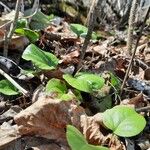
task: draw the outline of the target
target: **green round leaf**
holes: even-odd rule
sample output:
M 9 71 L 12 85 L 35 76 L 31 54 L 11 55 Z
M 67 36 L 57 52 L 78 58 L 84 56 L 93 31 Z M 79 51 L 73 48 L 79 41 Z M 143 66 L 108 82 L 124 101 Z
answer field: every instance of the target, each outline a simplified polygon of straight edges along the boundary
M 19 19 L 17 22 L 17 27 L 15 28 L 26 28 L 27 26 L 27 19 L 21 18 L 23 19 Z
M 63 77 L 68 83 L 69 84 L 73 87 L 81 91 L 85 92 L 90 93 L 94 90 L 97 89 L 101 89 L 99 88 L 103 87 L 104 83 L 104 79 L 103 78 L 99 76 L 94 74 L 84 73 L 80 73 L 78 74 L 74 77 L 73 77 L 70 75 L 69 74 L 63 75 Z
M 15 95 L 19 94 L 19 93 L 16 87 L 13 86 L 15 85 L 13 85 L 7 80 L 1 80 L 0 83 L 0 93 L 2 93 L 6 95 Z
M 146 124 L 145 118 L 139 114 L 133 109 L 129 107 L 125 106 L 117 106 L 113 108 L 105 111 L 103 114 L 103 122 L 106 127 L 110 129 L 117 135 L 124 137 L 129 137 L 134 136 L 140 133 L 144 128 Z
M 31 43 L 35 43 L 39 38 L 39 34 L 36 32 L 27 28 L 19 28 L 15 30 L 15 33 L 25 36 L 29 39 Z
M 83 33 L 87 33 L 88 29 L 88 28 L 80 24 L 70 24 L 70 29 L 76 34 L 78 35 L 76 36 L 79 36 Z
M 77 99 L 75 95 L 72 93 L 66 93 L 68 94 L 63 94 L 60 96 L 60 100 L 65 101 L 69 101 L 75 99 Z
M 51 21 L 54 17 L 54 15 L 48 16 L 43 13 L 39 10 L 32 16 L 31 21 L 29 25 L 31 29 L 36 30 L 40 30 L 44 29 L 48 26 L 49 26 Z M 32 13 L 32 9 L 27 9 L 29 10 L 26 10 L 24 14 L 26 16 L 24 17 L 32 15 L 33 11 Z
M 68 101 L 73 99 L 77 99 L 75 95 L 73 93 L 69 92 L 68 91 L 67 87 L 66 87 L 65 83 L 58 79 L 52 78 L 54 79 L 49 80 L 46 86 L 46 92 L 49 93 L 57 93 L 56 96 L 58 98 L 63 101 Z
M 67 127 L 67 131 L 66 135 L 68 143 L 72 150 L 107 150 L 109 149 L 101 146 L 95 146 L 87 143 L 86 139 L 84 137 L 77 128 L 73 127 L 75 126 L 68 125 Z
M 88 143 L 87 142 L 83 136 L 78 129 L 73 126 L 69 125 L 67 125 L 67 133 L 66 134 L 68 143 L 72 150 L 79 150 L 84 146 Z
M 53 78 L 54 79 L 49 80 L 46 86 L 46 92 L 51 92 L 55 91 L 63 94 L 67 92 L 67 90 L 66 86 L 61 80 Z
M 81 84 L 80 80 L 78 80 L 70 75 L 68 74 L 64 75 L 63 76 L 63 77 L 68 83 L 69 84 L 73 87 L 81 91 L 87 92 L 91 92 L 92 88 L 91 90 L 90 87 L 88 83 L 89 82 L 87 82 L 83 80 L 82 79 L 82 83 Z
M 23 53 L 22 58 L 26 60 L 31 61 L 39 68 L 44 70 L 44 69 L 48 70 L 55 69 L 56 65 L 57 67 L 58 61 L 57 57 L 52 54 L 51 53 L 42 51 L 42 50 L 33 44 L 30 44 L 25 50 Z

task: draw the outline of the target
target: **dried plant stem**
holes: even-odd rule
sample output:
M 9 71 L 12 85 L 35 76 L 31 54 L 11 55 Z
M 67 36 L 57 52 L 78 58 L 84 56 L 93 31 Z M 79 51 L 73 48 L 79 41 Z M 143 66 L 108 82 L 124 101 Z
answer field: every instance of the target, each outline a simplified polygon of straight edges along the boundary
M 22 0 L 17 0 L 16 4 L 15 13 L 14 19 L 10 27 L 10 29 L 7 35 L 7 32 L 6 35 L 6 39 L 5 37 L 4 47 L 3 56 L 7 57 L 8 53 L 8 47 L 12 37 L 13 33 L 14 33 L 17 22 L 19 16 L 19 12 Z
M 137 10 L 138 2 L 137 4 L 138 0 L 133 0 L 131 8 L 130 13 L 128 24 L 129 24 L 128 30 L 127 43 L 127 50 L 130 55 L 132 54 L 132 46 L 133 36 L 134 26 L 135 18 Z
M 143 22 L 141 27 L 140 32 L 135 45 L 132 55 L 130 62 L 125 75 L 121 88 L 121 93 L 119 94 L 122 94 L 123 90 L 124 87 L 127 79 L 132 66 L 133 60 L 134 59 L 138 44 L 140 39 L 142 35 L 142 31 L 143 31 L 145 24 L 150 12 L 150 7 L 149 7 L 146 14 Z
M 12 78 L 6 73 L 2 70 L 0 68 L 0 74 L 2 75 L 14 85 L 22 94 L 28 97 L 29 95 L 30 97 L 30 95 L 29 91 L 28 91 L 23 88 Z
M 3 3 L 1 1 L 0 4 L 1 5 L 8 11 L 11 12 L 11 9 Z
M 97 10 L 98 2 L 101 0 L 94 0 L 92 3 L 89 13 L 87 18 L 88 22 L 88 31 L 84 41 L 82 49 L 81 48 L 80 60 L 78 65 L 76 71 L 80 70 L 80 69 L 82 66 L 82 62 L 84 58 L 86 51 L 87 48 L 91 38 L 94 27 L 95 22 L 97 14 L 97 12 L 96 14 Z
M 23 17 L 20 18 L 24 19 L 30 19 L 31 18 L 37 13 L 38 9 L 38 7 L 33 13 L 33 14 Z M 0 29 L 1 29 L 13 22 L 13 20 L 11 20 L 1 26 L 0 25 Z
M 146 111 L 150 112 L 150 106 L 145 106 L 147 107 L 137 108 L 136 111 L 139 112 L 146 112 Z

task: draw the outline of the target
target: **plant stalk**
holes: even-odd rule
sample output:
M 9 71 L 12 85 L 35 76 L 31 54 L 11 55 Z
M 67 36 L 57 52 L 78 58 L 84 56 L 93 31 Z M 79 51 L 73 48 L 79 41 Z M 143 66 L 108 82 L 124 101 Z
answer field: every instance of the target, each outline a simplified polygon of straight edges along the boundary
M 17 0 L 16 4 L 15 13 L 14 19 L 10 26 L 10 29 L 7 35 L 7 30 L 5 35 L 6 37 L 5 38 L 4 45 L 3 56 L 6 57 L 8 56 L 8 49 L 11 39 L 16 27 L 17 21 L 19 16 L 19 12 L 22 0 Z
M 89 13 L 87 17 L 88 23 L 88 31 L 84 41 L 83 46 L 81 49 L 81 51 L 79 63 L 76 70 L 75 69 L 75 73 L 79 71 L 77 70 L 80 70 L 82 66 L 82 62 L 84 58 L 87 48 L 91 38 L 94 27 L 97 14 L 96 11 L 97 13 L 97 7 L 100 0 L 94 0 L 92 3 Z
M 130 62 L 125 75 L 121 88 L 120 96 L 121 94 L 122 96 L 123 89 L 127 80 L 127 79 L 129 75 L 129 73 L 132 67 L 133 60 L 135 56 L 136 51 L 138 46 L 138 44 L 142 35 L 143 30 L 148 17 L 150 12 L 150 7 L 149 7 L 146 14 L 143 22 L 141 27 L 140 32 L 135 45 L 131 58 Z

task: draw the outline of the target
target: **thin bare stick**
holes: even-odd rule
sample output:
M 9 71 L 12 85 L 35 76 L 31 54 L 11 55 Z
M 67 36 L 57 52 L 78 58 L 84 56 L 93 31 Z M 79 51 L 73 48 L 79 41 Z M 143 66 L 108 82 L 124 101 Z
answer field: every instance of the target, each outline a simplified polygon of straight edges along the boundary
M 150 106 L 145 106 L 147 107 L 137 108 L 136 111 L 139 112 L 146 112 L 146 111 L 150 112 Z
M 141 27 L 140 32 L 135 45 L 132 55 L 130 62 L 125 75 L 121 88 L 120 96 L 122 94 L 123 90 L 124 87 L 127 79 L 132 66 L 133 61 L 138 45 L 139 41 L 142 35 L 142 32 L 144 28 L 145 24 L 150 12 L 150 7 L 149 7 L 146 14 L 143 22 Z
M 10 29 L 8 33 L 7 35 L 6 33 L 7 36 L 4 43 L 4 47 L 3 56 L 7 57 L 8 53 L 8 47 L 11 40 L 11 38 L 13 34 L 14 33 L 18 18 L 19 14 L 20 7 L 21 5 L 21 1 L 23 0 L 17 0 L 16 4 L 15 13 L 14 19 L 10 27 Z
M 96 18 L 97 7 L 98 3 L 100 0 L 94 0 L 92 3 L 89 13 L 87 19 L 88 17 L 87 21 L 88 19 L 88 31 L 84 41 L 82 49 L 81 48 L 80 60 L 78 65 L 76 71 L 80 70 L 81 66 L 82 66 L 82 62 L 84 58 L 86 51 L 87 48 L 92 35 L 92 33 L 93 31 Z
M 37 13 L 39 5 L 39 0 L 35 0 L 33 6 L 35 11 L 30 15 L 23 17 L 19 17 L 18 15 L 18 19 L 22 18 L 23 19 L 30 19 L 31 18 Z M 0 29 L 1 29 L 10 24 L 14 21 L 12 20 L 11 20 L 7 22 L 1 26 L 0 25 Z M 22 5 L 22 7 L 24 7 L 23 4 L 24 6 L 23 1 L 24 0 L 21 0 L 20 8 Z M 35 4 L 37 8 L 35 10 Z M 23 8 L 21 8 L 21 9 L 25 9 Z M 33 8 L 32 9 L 33 11 Z M 22 10 L 22 11 L 23 11 L 24 10 Z
M 7 11 L 11 12 L 11 9 L 3 3 L 1 1 L 0 4 L 1 5 L 6 9 L 7 9 Z
M 28 19 L 32 17 L 37 13 L 38 9 L 36 9 L 34 13 L 30 15 L 23 17 L 18 17 L 18 19 Z M 0 29 L 1 29 L 13 22 L 13 20 L 11 20 L 7 22 L 1 26 L 0 25 Z
M 135 18 L 137 10 L 137 5 L 138 7 L 137 1 L 139 0 L 133 0 L 130 12 L 129 21 L 128 33 L 127 40 L 127 50 L 130 55 L 132 54 L 132 46 L 133 36 L 134 26 Z
M 29 91 L 28 91 L 23 88 L 12 78 L 6 73 L 2 70 L 0 68 L 0 74 L 2 75 L 14 85 L 21 93 L 27 97 L 30 96 L 30 95 Z

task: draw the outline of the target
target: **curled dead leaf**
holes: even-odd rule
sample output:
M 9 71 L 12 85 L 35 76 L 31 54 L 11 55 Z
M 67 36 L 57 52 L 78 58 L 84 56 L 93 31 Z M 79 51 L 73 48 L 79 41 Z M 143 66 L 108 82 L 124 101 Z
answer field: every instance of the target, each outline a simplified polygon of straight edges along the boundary
M 102 120 L 102 115 L 101 113 L 97 113 L 97 114 L 92 117 L 91 117 L 84 115 L 81 116 L 81 125 L 83 129 L 83 133 L 89 143 L 92 144 L 105 146 L 106 145 L 112 150 L 125 150 L 125 146 L 123 144 L 118 138 L 118 137 L 110 133 L 108 133 L 108 132 L 104 127 Z

